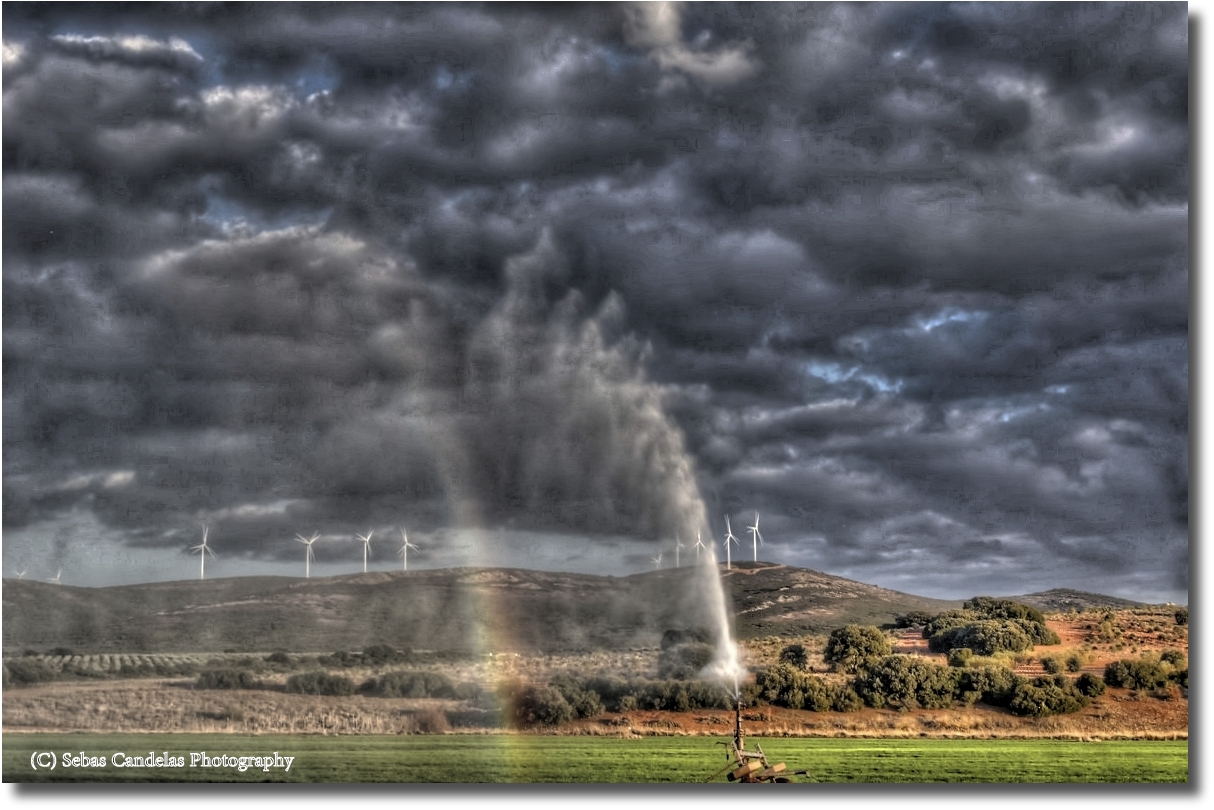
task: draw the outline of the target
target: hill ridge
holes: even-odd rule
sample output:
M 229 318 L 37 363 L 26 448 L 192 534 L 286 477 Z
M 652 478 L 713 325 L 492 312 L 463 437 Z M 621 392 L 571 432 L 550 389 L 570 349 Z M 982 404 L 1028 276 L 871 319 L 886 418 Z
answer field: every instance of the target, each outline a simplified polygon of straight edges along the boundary
M 531 653 L 656 647 L 664 631 L 708 624 L 706 578 L 698 566 L 685 566 L 618 576 L 553 572 L 522 568 L 466 566 L 454 568 L 361 572 L 314 578 L 260 576 L 146 583 L 93 588 L 6 579 L 3 591 L 3 644 L 6 653 L 67 647 L 81 653 L 134 652 L 212 652 L 287 649 L 293 652 L 328 652 L 380 643 L 405 648 L 463 652 L 510 651 Z M 721 585 L 731 603 L 735 632 L 741 638 L 819 633 L 850 623 L 883 624 L 910 610 L 945 610 L 961 603 L 907 594 L 810 569 L 760 561 L 718 566 Z

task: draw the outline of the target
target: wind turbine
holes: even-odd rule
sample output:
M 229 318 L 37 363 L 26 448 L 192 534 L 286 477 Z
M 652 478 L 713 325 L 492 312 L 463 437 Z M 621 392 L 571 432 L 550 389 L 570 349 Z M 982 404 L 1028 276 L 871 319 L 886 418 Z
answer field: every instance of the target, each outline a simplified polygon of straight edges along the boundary
M 701 538 L 700 530 L 697 530 L 697 540 L 694 546 L 696 552 L 696 556 L 697 564 L 699 564 L 700 558 L 700 549 L 706 549 L 707 547 L 703 542 Z
M 360 541 L 362 541 L 364 545 L 364 573 L 367 573 L 367 559 L 370 546 L 370 541 L 373 534 L 373 530 L 370 530 L 365 536 L 360 534 L 356 535 Z
M 655 565 L 655 570 L 661 568 L 661 562 L 663 554 L 660 551 L 659 554 L 651 558 Z
M 398 551 L 398 555 L 402 556 L 402 570 L 407 572 L 407 551 L 411 548 L 415 550 L 419 550 L 417 546 L 408 541 L 406 532 L 404 528 L 401 528 L 402 541 L 403 543 L 401 547 Z
M 754 561 L 757 562 L 757 546 L 762 543 L 762 538 L 758 528 L 759 520 L 759 515 L 756 510 L 754 525 L 747 528 L 752 534 L 752 541 L 754 552 Z
M 730 542 L 739 543 L 737 539 L 732 533 L 728 516 L 726 516 L 727 530 L 727 534 L 724 541 L 724 544 L 727 556 L 727 569 L 731 569 L 731 555 Z
M 203 532 L 203 539 L 201 544 L 191 548 L 191 553 L 196 552 L 200 554 L 200 579 L 205 579 L 205 558 L 208 553 L 214 558 L 215 556 L 213 552 L 207 544 L 207 540 L 209 529 L 204 525 Z
M 675 548 L 676 554 L 676 568 L 680 566 L 680 552 L 684 545 L 681 541 L 681 539 L 676 531 L 676 544 Z
M 52 583 L 58 585 L 62 583 L 60 582 L 62 573 L 61 567 L 57 572 L 56 576 L 47 580 Z
M 18 580 L 19 579 L 23 579 L 27 571 L 23 570 L 17 572 L 16 571 Z
M 307 539 L 297 534 L 297 540 L 306 546 L 305 569 L 305 578 L 310 578 L 310 562 L 314 560 L 314 554 L 312 546 L 315 541 L 319 539 L 319 535 L 315 532 L 312 537 Z

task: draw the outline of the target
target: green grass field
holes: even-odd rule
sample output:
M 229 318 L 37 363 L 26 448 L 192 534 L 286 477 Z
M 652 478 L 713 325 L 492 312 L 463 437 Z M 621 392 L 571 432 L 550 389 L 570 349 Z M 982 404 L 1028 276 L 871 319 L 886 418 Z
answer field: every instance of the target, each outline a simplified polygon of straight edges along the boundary
M 701 782 L 725 764 L 724 748 L 711 737 L 662 737 L 639 739 L 510 735 L 377 737 L 341 736 L 134 734 L 3 734 L 3 781 L 8 782 L 76 781 L 81 782 L 178 782 L 201 781 L 238 782 L 280 781 L 285 782 L 626 783 Z M 1183 783 L 1189 779 L 1187 741 L 1082 742 L 1005 740 L 748 739 L 748 747 L 759 742 L 771 761 L 784 761 L 790 771 L 807 769 L 811 775 L 796 780 L 825 783 L 1091 783 L 1136 782 Z M 294 756 L 290 770 L 250 768 L 242 773 L 235 767 L 190 767 L 192 751 L 210 756 Z M 113 767 L 114 752 L 133 757 L 153 752 L 183 758 L 185 767 Z M 105 758 L 105 767 L 68 767 L 61 760 L 66 753 Z M 30 765 L 35 752 L 54 752 L 57 765 L 51 770 L 45 753 L 37 770 Z

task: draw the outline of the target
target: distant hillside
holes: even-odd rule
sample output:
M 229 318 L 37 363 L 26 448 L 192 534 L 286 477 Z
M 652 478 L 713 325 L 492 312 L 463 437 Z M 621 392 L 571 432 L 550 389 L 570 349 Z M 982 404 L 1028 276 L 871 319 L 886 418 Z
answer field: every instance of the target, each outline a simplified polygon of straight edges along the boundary
M 378 643 L 420 650 L 546 652 L 656 647 L 664 631 L 712 624 L 704 583 L 709 575 L 690 566 L 618 578 L 512 569 L 448 569 L 360 574 L 323 578 L 249 577 L 94 588 L 80 588 L 6 579 L 3 590 L 3 652 L 67 647 L 79 653 L 268 651 L 317 652 L 356 650 Z M 739 638 L 824 632 L 849 623 L 885 623 L 910 610 L 943 610 L 960 604 L 908 595 L 809 570 L 765 563 L 738 563 L 720 578 L 734 611 Z
M 783 636 L 810 633 L 824 633 L 847 624 L 867 624 L 878 625 L 893 622 L 897 615 L 913 611 L 940 611 L 961 607 L 961 601 L 948 601 L 910 595 L 806 569 L 761 562 L 742 562 L 723 572 L 723 583 L 731 596 L 736 618 L 736 632 L 741 639 L 773 635 Z
M 1072 609 L 1079 611 L 1094 609 L 1129 609 L 1147 606 L 1145 603 L 1109 596 L 1068 589 L 1053 589 L 1042 592 L 1018 596 L 1004 597 L 1039 609 L 1044 612 L 1067 612 Z

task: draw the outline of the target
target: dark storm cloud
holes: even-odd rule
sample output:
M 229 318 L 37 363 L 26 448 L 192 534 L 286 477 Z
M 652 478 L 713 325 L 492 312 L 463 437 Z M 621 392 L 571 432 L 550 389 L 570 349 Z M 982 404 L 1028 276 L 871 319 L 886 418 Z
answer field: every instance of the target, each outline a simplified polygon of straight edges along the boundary
M 132 544 L 175 544 L 208 520 L 237 546 L 271 558 L 305 526 L 336 536 L 408 520 L 432 530 L 458 524 L 658 539 L 707 518 L 714 532 L 763 512 L 767 556 L 916 590 L 957 596 L 950 559 L 974 582 L 1007 592 L 1066 584 L 1163 599 L 1187 575 L 1188 43 L 1182 4 L 665 4 L 595 5 L 202 4 L 6 5 L 4 23 L 4 522 L 12 530 L 47 531 L 84 510 Z

